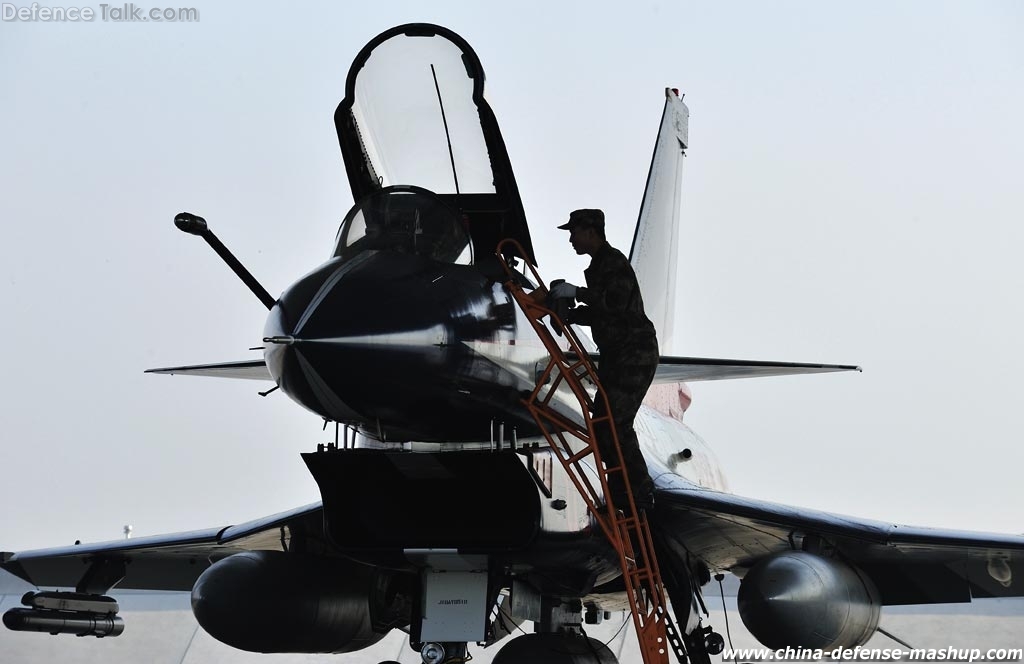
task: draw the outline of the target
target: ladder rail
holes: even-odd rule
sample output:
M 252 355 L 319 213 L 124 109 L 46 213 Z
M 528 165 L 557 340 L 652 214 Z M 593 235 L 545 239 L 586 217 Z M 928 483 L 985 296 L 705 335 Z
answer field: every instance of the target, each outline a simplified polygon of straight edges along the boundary
M 527 295 L 504 255 L 525 255 L 518 241 L 507 239 L 498 244 L 496 252 L 507 274 L 506 287 L 549 353 L 549 359 L 543 371 L 539 372 L 536 386 L 524 403 L 601 529 L 617 553 L 644 664 L 667 664 L 670 647 L 680 662 L 686 662 L 686 653 L 667 607 L 666 595 L 646 514 L 637 510 L 607 395 L 601 386 L 592 360 L 573 329 L 562 321 L 555 312 L 538 299 L 539 290 Z M 579 405 L 583 426 L 555 410 L 550 403 L 562 386 L 569 388 Z M 598 426 L 607 427 L 616 459 L 603 460 L 597 442 Z M 607 479 L 616 472 L 625 488 L 625 504 L 616 509 Z M 591 456 L 605 500 L 605 510 L 600 510 L 598 493 L 582 463 Z M 533 265 L 526 264 L 542 289 L 545 283 Z M 560 332 L 568 347 L 564 350 L 550 329 Z M 603 415 L 593 417 L 595 403 L 603 406 Z M 584 378 L 594 386 L 593 399 L 583 383 Z M 583 444 L 576 450 L 570 443 L 572 438 Z M 543 320 L 549 318 L 551 328 Z

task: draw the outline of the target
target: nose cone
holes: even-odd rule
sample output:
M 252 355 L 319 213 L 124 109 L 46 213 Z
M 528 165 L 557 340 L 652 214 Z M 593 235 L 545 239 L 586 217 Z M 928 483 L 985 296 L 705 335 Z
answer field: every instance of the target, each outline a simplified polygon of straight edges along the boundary
M 467 396 L 474 380 L 480 380 L 479 360 L 464 342 L 514 336 L 514 311 L 503 309 L 504 300 L 496 303 L 492 288 L 473 267 L 440 263 L 407 254 L 368 251 L 347 259 L 330 261 L 288 288 L 269 315 L 265 329 L 265 361 L 278 384 L 288 396 L 319 415 L 333 421 L 361 424 L 372 432 L 381 432 L 390 439 L 451 440 L 463 435 L 475 440 L 485 438 L 491 412 L 460 418 L 457 413 L 468 408 Z M 493 384 L 494 366 L 488 365 L 489 377 Z M 474 433 L 460 433 L 460 427 L 471 427 Z M 467 417 L 485 418 L 483 424 Z
M 301 405 L 323 417 L 336 421 L 351 421 L 358 415 L 336 396 L 304 355 L 302 347 L 316 341 L 316 336 L 300 337 L 309 321 L 320 310 L 327 311 L 323 304 L 333 285 L 340 280 L 341 265 L 336 259 L 318 268 L 298 281 L 284 293 L 269 313 L 264 330 L 265 345 L 264 358 L 269 371 L 283 392 Z

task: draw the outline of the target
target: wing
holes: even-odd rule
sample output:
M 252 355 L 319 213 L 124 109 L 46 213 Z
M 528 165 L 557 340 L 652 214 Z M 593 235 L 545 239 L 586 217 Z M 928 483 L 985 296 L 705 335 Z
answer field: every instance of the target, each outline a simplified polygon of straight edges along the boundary
M 123 589 L 142 589 L 190 591 L 201 573 L 216 561 L 245 550 L 314 551 L 323 545 L 323 519 L 321 502 L 289 511 L 238 525 L 174 534 L 110 542 L 0 554 L 0 567 L 37 587 L 75 587 L 88 584 L 92 578 L 124 574 L 115 587 Z M 105 592 L 111 586 L 95 592 Z
M 273 378 L 263 360 L 252 360 L 210 364 L 148 369 L 145 373 L 195 375 L 231 378 L 273 381 Z
M 789 375 L 846 371 L 861 371 L 860 367 L 852 365 L 839 365 L 736 360 L 661 356 L 653 383 L 671 383 Z
M 973 598 L 1024 596 L 1024 536 L 935 529 L 896 525 L 755 500 L 698 487 L 677 476 L 659 478 L 656 519 L 662 533 L 689 556 L 702 560 L 711 570 L 729 570 L 740 575 L 757 561 L 773 553 L 799 548 L 807 537 L 820 537 L 846 561 L 862 569 L 877 585 L 884 605 L 968 602 Z
M 852 365 L 838 365 L 698 358 L 661 356 L 654 383 L 671 383 L 755 377 L 761 377 L 846 371 L 861 371 L 860 367 Z M 191 375 L 273 381 L 272 377 L 263 360 L 229 362 L 148 369 L 145 373 Z M 594 359 L 599 361 L 599 355 L 593 355 Z

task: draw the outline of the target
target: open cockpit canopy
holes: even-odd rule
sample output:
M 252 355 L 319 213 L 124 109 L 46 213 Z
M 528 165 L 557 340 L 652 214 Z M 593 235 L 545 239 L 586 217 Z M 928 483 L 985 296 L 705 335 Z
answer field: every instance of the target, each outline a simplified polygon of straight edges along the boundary
M 508 155 L 492 110 L 483 98 L 484 74 L 478 58 L 466 41 L 446 28 L 427 24 L 410 24 L 390 29 L 370 41 L 355 58 L 346 80 L 346 95 L 335 113 L 335 122 L 353 196 L 358 208 L 366 197 L 396 185 L 420 187 L 435 193 L 442 202 L 463 218 L 476 254 L 493 253 L 501 239 L 512 237 L 522 245 L 530 263 L 535 263 L 528 228 Z

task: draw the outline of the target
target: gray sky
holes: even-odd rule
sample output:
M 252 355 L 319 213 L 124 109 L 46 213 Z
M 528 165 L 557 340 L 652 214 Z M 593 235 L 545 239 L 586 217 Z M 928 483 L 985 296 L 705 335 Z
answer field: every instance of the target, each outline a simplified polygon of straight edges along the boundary
M 1014 2 L 700 3 L 445 3 L 231 4 L 196 0 L 199 23 L 0 23 L 0 224 L 0 283 L 5 349 L 0 421 L 0 550 L 117 538 L 127 522 L 139 536 L 234 523 L 315 501 L 319 493 L 298 456 L 326 438 L 319 421 L 279 393 L 260 399 L 258 383 L 142 375 L 147 367 L 255 358 L 266 311 L 203 243 L 176 232 L 170 220 L 181 210 L 198 212 L 275 295 L 327 257 L 337 224 L 352 203 L 331 119 L 352 57 L 370 37 L 399 22 L 431 21 L 454 29 L 476 47 L 519 182 L 544 277 L 580 280 L 584 265 L 555 227 L 576 207 L 604 207 L 613 244 L 629 247 L 666 85 L 684 90 L 692 115 L 684 197 L 677 354 L 766 360 L 857 363 L 865 373 L 696 384 L 688 421 L 716 450 L 736 493 L 896 522 L 1011 532 L 1023 532 L 1020 429 L 1023 319 L 1020 184 L 1024 151 L 1024 7 Z

